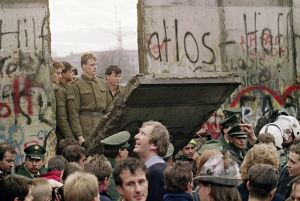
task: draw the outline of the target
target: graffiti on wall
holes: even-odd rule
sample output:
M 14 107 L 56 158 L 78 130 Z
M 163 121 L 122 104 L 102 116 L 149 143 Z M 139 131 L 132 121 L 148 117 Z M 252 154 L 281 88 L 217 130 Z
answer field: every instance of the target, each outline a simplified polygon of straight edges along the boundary
M 15 5 L 10 7 L 5 5 L 2 9 L 9 13 L 19 12 L 17 16 L 7 15 L 0 15 L 0 111 L 0 143 L 5 142 L 15 147 L 17 153 L 16 160 L 16 165 L 21 164 L 24 160 L 24 148 L 32 144 L 39 144 L 43 146 L 47 149 L 46 160 L 55 154 L 54 152 L 56 140 L 53 133 L 52 96 L 52 82 L 51 78 L 49 42 L 48 25 L 47 5 L 28 5 L 27 7 Z
M 225 7 L 223 16 L 215 9 L 207 8 L 185 5 L 190 10 L 182 15 L 173 13 L 172 9 L 165 8 L 164 12 L 167 17 L 145 22 L 144 49 L 146 51 L 144 59 L 146 73 L 188 73 L 211 72 L 236 72 L 240 75 L 241 85 L 222 105 L 220 109 L 204 124 L 198 134 L 202 135 L 210 133 L 215 140 L 221 132 L 219 122 L 223 117 L 222 109 L 237 107 L 242 108 L 242 117 L 244 122 L 250 123 L 256 126 L 258 120 L 267 109 L 284 111 L 297 118 L 299 101 L 299 86 L 295 85 L 297 76 L 295 69 L 295 65 L 297 58 L 295 36 L 299 36 L 293 31 L 292 9 L 285 7 L 276 7 L 276 13 L 261 9 L 257 7 L 244 7 L 240 10 L 235 7 Z M 186 15 L 193 19 L 186 23 Z M 151 14 L 155 13 L 150 6 L 146 11 L 150 10 Z M 203 17 L 202 13 L 207 13 Z

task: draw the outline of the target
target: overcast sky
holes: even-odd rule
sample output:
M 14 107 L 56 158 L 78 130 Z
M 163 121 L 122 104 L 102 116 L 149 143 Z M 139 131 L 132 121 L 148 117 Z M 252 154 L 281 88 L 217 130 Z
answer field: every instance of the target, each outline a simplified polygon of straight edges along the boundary
M 118 21 L 120 21 L 122 29 L 122 40 L 124 49 L 137 49 L 137 11 L 136 6 L 138 0 L 49 0 L 50 8 L 50 23 L 51 35 L 52 57 L 63 56 L 70 55 L 71 52 L 75 54 L 84 52 L 85 51 L 94 51 L 113 50 L 118 48 L 118 40 L 117 35 L 119 27 Z

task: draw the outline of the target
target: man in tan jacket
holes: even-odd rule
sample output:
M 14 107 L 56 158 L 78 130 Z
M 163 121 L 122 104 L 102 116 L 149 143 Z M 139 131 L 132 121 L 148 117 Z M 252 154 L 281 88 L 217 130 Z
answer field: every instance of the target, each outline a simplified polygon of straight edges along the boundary
M 97 69 L 97 58 L 94 54 L 90 53 L 84 53 L 81 57 L 81 64 L 83 71 L 83 73 L 80 78 L 76 79 L 72 82 L 68 91 L 67 102 L 68 115 L 71 128 L 80 145 L 88 137 L 99 121 L 101 117 L 108 112 L 108 107 L 111 102 L 106 85 L 105 81 L 101 78 L 95 76 Z

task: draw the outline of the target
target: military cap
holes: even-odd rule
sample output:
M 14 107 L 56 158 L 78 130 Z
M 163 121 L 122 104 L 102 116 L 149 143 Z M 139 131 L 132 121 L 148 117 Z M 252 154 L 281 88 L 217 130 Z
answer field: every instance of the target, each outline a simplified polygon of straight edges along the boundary
M 174 147 L 172 143 L 169 143 L 168 149 L 166 155 L 162 157 L 165 161 L 168 161 L 173 154 L 174 150 Z
M 203 154 L 203 152 L 207 150 L 211 150 L 215 149 L 221 152 L 223 150 L 223 146 L 222 145 L 219 141 L 215 140 L 211 140 L 202 145 L 200 149 L 197 151 L 199 155 Z
M 46 154 L 46 150 L 43 146 L 36 144 L 35 145 L 31 145 L 24 149 L 24 151 L 28 157 L 35 159 L 43 159 L 44 157 L 45 152 Z
M 241 119 L 241 114 L 242 110 L 241 108 L 231 107 L 232 108 L 224 109 L 223 111 L 224 115 L 224 119 L 219 122 L 219 125 L 224 126 L 231 126 L 241 122 L 240 117 Z
M 228 151 L 225 156 L 221 155 L 216 155 L 212 157 L 203 165 L 201 170 L 198 176 L 193 179 L 195 181 L 201 181 L 213 183 L 228 186 L 235 186 L 240 182 L 241 178 L 239 171 L 238 163 L 231 158 L 230 159 L 230 154 Z
M 239 124 L 237 124 L 233 126 L 228 132 L 229 137 L 247 137 L 246 132 L 241 132 L 241 126 L 240 128 Z
M 129 148 L 129 146 L 130 146 L 128 142 L 130 138 L 130 133 L 127 131 L 123 131 L 116 134 L 110 136 L 100 141 L 100 142 L 104 147 L 105 150 L 116 150 L 124 148 Z

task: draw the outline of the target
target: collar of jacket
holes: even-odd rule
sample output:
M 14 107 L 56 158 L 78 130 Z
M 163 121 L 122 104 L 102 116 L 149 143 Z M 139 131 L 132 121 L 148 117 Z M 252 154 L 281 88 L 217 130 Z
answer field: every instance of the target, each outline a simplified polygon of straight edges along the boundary
M 96 79 L 94 78 L 97 76 L 93 76 L 93 78 L 89 78 L 83 74 L 81 76 L 83 80 L 84 80 L 89 83 L 91 83 L 91 81 L 93 81 L 97 83 Z

